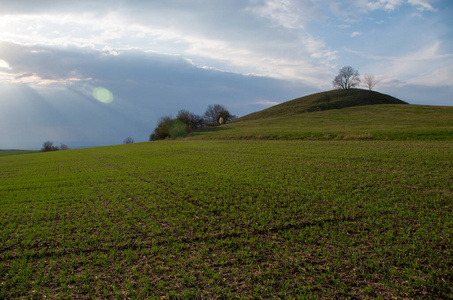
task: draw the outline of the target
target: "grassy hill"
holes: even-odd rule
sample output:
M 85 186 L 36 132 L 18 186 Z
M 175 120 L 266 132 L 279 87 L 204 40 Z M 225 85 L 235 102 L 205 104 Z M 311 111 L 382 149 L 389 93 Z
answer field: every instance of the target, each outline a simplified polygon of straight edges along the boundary
M 336 90 L 311 95 L 286 102 L 255 113 L 244 116 L 229 124 L 193 133 L 190 138 L 201 139 L 305 139 L 315 140 L 338 139 L 368 139 L 391 140 L 453 140 L 453 107 L 409 105 L 405 102 L 390 96 L 371 91 L 353 89 L 355 90 Z
M 340 90 L 338 89 L 314 94 L 299 98 L 279 104 L 264 110 L 247 115 L 238 119 L 237 122 L 260 119 L 285 116 L 295 115 L 308 112 L 329 110 L 334 109 L 339 109 L 348 107 L 374 105 L 381 104 L 408 104 L 408 103 L 388 95 L 382 94 L 374 91 L 358 89 Z

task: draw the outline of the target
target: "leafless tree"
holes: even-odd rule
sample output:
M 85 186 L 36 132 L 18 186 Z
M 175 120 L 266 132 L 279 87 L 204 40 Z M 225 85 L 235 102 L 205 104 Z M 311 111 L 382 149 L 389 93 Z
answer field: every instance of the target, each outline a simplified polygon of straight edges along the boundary
M 226 123 L 233 120 L 237 117 L 236 116 L 231 114 L 223 105 L 216 104 L 214 105 L 209 105 L 204 115 L 205 121 L 210 125 L 219 125 L 219 119 L 222 117 L 225 123 Z
M 190 112 L 187 110 L 180 110 L 175 118 L 181 121 L 187 125 L 188 131 L 192 131 L 202 126 L 203 122 L 203 118 L 200 116 Z
M 374 86 L 378 83 L 378 79 L 377 81 L 374 76 L 370 74 L 365 74 L 363 78 L 363 81 L 366 87 L 370 90 L 372 90 Z
M 361 81 L 359 77 L 359 72 L 353 68 L 349 66 L 346 66 L 341 69 L 340 69 L 339 73 L 332 82 L 334 86 L 335 87 L 339 89 L 348 89 L 358 86 Z
M 124 141 L 123 143 L 126 144 L 130 144 L 134 143 L 134 139 L 130 137 L 127 137 Z
M 60 150 L 67 150 L 70 148 L 65 144 L 61 143 L 60 146 Z

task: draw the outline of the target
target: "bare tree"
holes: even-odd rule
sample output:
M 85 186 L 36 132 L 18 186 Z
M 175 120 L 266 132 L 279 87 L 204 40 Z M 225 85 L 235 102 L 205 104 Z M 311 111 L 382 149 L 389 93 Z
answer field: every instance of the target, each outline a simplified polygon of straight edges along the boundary
M 334 87 L 341 89 L 349 89 L 357 86 L 361 81 L 359 77 L 359 72 L 353 68 L 349 66 L 346 66 L 341 69 L 340 69 L 339 73 L 335 78 L 332 83 L 333 83 Z
M 211 125 L 219 125 L 219 118 L 223 118 L 224 122 L 226 123 L 235 119 L 236 117 L 237 116 L 231 114 L 224 106 L 219 104 L 214 104 L 216 105 L 209 105 L 205 112 L 204 117 L 207 123 Z
M 70 148 L 65 144 L 61 143 L 60 146 L 60 150 L 67 150 Z
M 134 139 L 130 137 L 127 137 L 124 141 L 123 143 L 126 144 L 130 144 L 134 143 Z
M 195 114 L 190 112 L 187 110 L 179 110 L 178 115 L 177 114 L 176 119 L 181 121 L 187 125 L 187 128 L 189 132 L 194 130 L 197 128 L 201 127 L 203 123 L 203 120 L 201 116 Z
M 45 141 L 47 142 L 44 142 L 42 147 L 41 150 L 43 152 L 54 151 L 58 151 L 59 149 L 59 147 L 58 146 L 54 146 L 53 143 L 54 142 L 49 141 Z
M 363 81 L 366 87 L 370 90 L 372 90 L 374 86 L 378 83 L 378 79 L 377 81 L 374 76 L 370 74 L 365 74 L 363 78 Z

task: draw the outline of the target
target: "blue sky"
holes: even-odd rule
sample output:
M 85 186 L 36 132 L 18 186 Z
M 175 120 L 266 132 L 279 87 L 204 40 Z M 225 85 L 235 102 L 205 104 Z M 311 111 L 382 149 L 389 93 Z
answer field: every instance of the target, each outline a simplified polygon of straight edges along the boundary
M 223 104 L 234 114 L 241 116 L 291 99 L 332 88 L 332 81 L 340 68 L 349 64 L 363 74 L 373 74 L 379 81 L 374 90 L 392 95 L 413 104 L 440 105 L 453 105 L 453 2 L 448 0 L 224 0 L 165 1 L 113 0 L 106 1 L 92 0 L 67 1 L 49 0 L 1 0 L 0 5 L 0 86 L 2 93 L 0 100 L 0 148 L 39 149 L 45 140 L 68 144 L 70 148 L 119 144 L 130 135 L 137 142 L 147 140 L 161 116 L 174 115 L 182 108 L 201 115 L 209 104 Z M 94 90 L 110 95 L 111 99 L 95 99 Z

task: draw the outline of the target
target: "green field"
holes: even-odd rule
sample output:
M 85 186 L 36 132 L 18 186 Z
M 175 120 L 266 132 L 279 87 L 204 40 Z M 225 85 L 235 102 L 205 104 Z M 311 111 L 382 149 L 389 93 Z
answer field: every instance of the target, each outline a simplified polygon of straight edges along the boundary
M 128 145 L 0 157 L 0 299 L 81 299 L 208 298 L 311 298 L 398 299 L 411 298 L 430 299 L 453 298 L 453 144 L 448 119 L 445 126 L 440 118 L 429 128 L 422 129 L 441 136 L 448 132 L 443 141 L 416 140 L 410 126 L 402 129 L 407 140 L 394 141 L 378 140 L 193 140 L 152 142 Z M 359 131 L 345 129 L 344 134 L 369 133 L 373 135 L 383 129 L 371 129 L 365 123 Z M 328 111 L 307 114 L 316 120 Z M 279 136 L 284 130 L 268 127 L 267 131 L 275 130 Z M 313 132 L 317 126 L 307 124 Z M 391 133 L 400 134 L 396 126 Z M 340 122 L 326 117 L 327 122 Z
M 26 154 L 35 153 L 38 151 L 28 150 L 0 150 L 0 157 L 3 156 L 8 156 L 15 155 Z
M 191 137 L 198 139 L 287 139 L 328 140 L 336 139 L 345 140 L 363 139 L 386 140 L 453 140 L 453 107 L 445 107 L 391 104 L 380 105 L 360 106 L 298 114 L 282 115 L 271 110 L 271 115 L 264 114 L 263 118 L 253 119 L 254 114 L 239 119 L 232 123 L 206 130 L 192 133 Z

